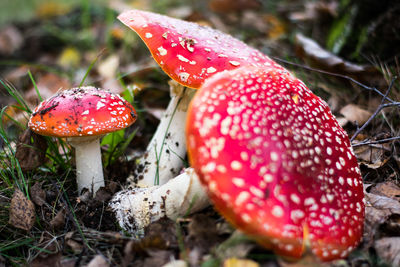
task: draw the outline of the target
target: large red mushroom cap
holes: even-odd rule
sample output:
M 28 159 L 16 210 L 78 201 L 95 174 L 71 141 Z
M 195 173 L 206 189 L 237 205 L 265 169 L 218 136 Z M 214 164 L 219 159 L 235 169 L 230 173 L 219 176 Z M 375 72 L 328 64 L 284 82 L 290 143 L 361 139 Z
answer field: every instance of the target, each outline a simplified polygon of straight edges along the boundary
M 188 22 L 162 15 L 144 11 L 136 10 L 130 10 L 119 15 L 118 19 L 137 33 L 146 44 L 156 61 L 161 67 L 171 78 L 184 85 L 193 88 L 198 88 L 209 77 L 221 71 L 234 69 L 244 65 L 261 66 L 274 66 L 279 69 L 283 68 L 268 57 L 257 50 L 236 39 L 229 35 L 205 26 L 201 26 L 195 23 Z
M 207 186 L 209 195 L 218 211 L 237 227 L 254 238 L 260 243 L 280 254 L 295 258 L 301 257 L 307 247 L 322 260 L 327 261 L 347 256 L 359 243 L 362 235 L 364 215 L 363 187 L 358 165 L 346 133 L 339 125 L 325 102 L 315 95 L 299 80 L 287 72 L 271 68 L 246 67 L 217 74 L 206 81 L 194 98 L 188 111 L 187 139 L 190 162 L 203 183 Z
M 29 121 L 29 127 L 35 132 L 42 135 L 61 137 L 95 136 L 101 135 L 128 127 L 136 121 L 136 113 L 133 107 L 119 95 L 92 87 L 81 87 L 62 91 L 49 99 L 42 102 L 34 110 Z

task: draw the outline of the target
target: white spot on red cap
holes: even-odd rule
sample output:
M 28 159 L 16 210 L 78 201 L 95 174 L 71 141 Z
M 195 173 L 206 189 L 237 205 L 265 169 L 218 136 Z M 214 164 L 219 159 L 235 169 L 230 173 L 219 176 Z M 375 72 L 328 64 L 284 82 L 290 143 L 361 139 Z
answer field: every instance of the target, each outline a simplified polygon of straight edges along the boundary
M 273 207 L 271 212 L 273 216 L 278 217 L 282 217 L 284 213 L 283 209 L 282 208 L 282 207 L 276 205 L 274 206 Z
M 167 50 L 165 49 L 161 46 L 156 49 L 159 51 L 160 56 L 164 56 L 167 55 Z
M 214 67 L 210 67 L 208 68 L 207 69 L 207 73 L 211 73 L 209 74 L 214 73 L 217 71 Z

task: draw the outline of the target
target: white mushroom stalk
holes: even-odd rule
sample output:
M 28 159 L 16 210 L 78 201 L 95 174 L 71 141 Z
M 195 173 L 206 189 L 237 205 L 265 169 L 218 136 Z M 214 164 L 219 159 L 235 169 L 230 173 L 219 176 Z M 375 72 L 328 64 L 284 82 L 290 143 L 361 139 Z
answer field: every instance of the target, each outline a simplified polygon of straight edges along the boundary
M 207 195 L 199 181 L 198 177 L 192 168 L 188 168 L 183 173 L 161 186 L 154 186 L 147 188 L 135 188 L 118 192 L 113 198 L 110 203 L 110 207 L 114 212 L 120 226 L 127 231 L 139 234 L 148 225 L 152 222 L 156 221 L 165 216 L 173 220 L 185 215 L 193 213 L 203 209 L 209 205 L 209 201 Z
M 100 137 L 97 136 L 93 137 L 72 137 L 67 139 L 68 143 L 72 145 L 75 149 L 76 169 L 78 192 L 82 192 L 83 188 L 88 188 L 92 192 L 97 192 L 97 190 L 105 185 L 104 181 L 100 145 Z
M 138 170 L 135 174 L 135 176 L 128 179 L 133 185 L 145 186 L 162 185 L 173 177 L 177 176 L 182 169 L 184 164 L 184 159 L 186 155 L 186 140 L 185 136 L 186 114 L 188 106 L 196 90 L 185 87 L 172 80 L 170 82 L 170 91 L 171 99 L 169 104 L 152 139 L 149 144 L 146 151 L 142 157 L 138 159 Z

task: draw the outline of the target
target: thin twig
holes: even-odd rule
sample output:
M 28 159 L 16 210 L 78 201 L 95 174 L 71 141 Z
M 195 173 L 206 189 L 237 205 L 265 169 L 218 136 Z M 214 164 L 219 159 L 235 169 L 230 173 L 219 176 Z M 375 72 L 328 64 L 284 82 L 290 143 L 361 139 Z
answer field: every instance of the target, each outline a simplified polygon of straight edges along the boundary
M 382 109 L 393 106 L 399 106 L 399 102 L 393 102 L 388 104 L 384 104 L 384 102 L 388 99 L 387 96 L 392 88 L 397 77 L 395 75 L 391 81 L 391 82 L 386 92 L 381 101 L 381 103 L 375 111 L 365 123 L 359 128 L 357 130 L 353 135 L 350 140 L 351 142 L 357 137 L 360 132 L 366 128 L 369 124 L 378 114 Z
M 352 148 L 353 147 L 363 146 L 366 145 L 381 144 L 389 142 L 394 141 L 400 140 L 400 136 L 396 136 L 396 137 L 387 138 L 379 140 L 371 141 L 365 140 L 362 142 L 354 144 L 352 144 Z
M 386 96 L 381 92 L 377 89 L 378 88 L 368 86 L 354 79 L 349 76 L 345 75 L 322 70 L 313 68 L 308 66 L 292 62 L 276 57 L 272 57 L 274 60 L 282 62 L 286 64 L 292 65 L 298 67 L 300 67 L 304 69 L 320 73 L 332 76 L 343 78 L 348 80 L 367 90 L 375 92 L 383 97 Z M 386 98 L 389 102 L 393 102 L 395 101 L 387 97 Z

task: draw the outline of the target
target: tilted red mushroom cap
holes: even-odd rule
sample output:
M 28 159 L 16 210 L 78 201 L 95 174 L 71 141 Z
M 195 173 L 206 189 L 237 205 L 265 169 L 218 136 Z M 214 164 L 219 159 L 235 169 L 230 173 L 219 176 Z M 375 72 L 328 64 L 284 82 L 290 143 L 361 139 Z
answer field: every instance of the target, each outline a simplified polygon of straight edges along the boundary
M 62 137 L 93 136 L 101 135 L 128 127 L 136 120 L 136 114 L 134 109 L 128 102 L 118 95 L 92 87 L 82 87 L 62 91 L 49 99 L 42 102 L 33 112 L 29 121 L 29 127 L 36 133 L 43 135 Z
M 364 216 L 363 187 L 357 161 L 352 151 L 348 137 L 331 113 L 326 103 L 316 96 L 300 81 L 287 72 L 269 68 L 247 67 L 219 73 L 207 80 L 194 98 L 188 111 L 187 140 L 190 161 L 203 183 L 207 186 L 209 195 L 219 212 L 237 227 L 255 238 L 259 243 L 283 255 L 299 258 L 309 243 L 313 253 L 323 260 L 329 260 L 344 257 L 359 244 L 362 233 Z
M 268 57 L 257 50 L 248 46 L 242 42 L 229 35 L 207 27 L 158 14 L 137 10 L 130 10 L 119 15 L 118 19 L 137 33 L 146 44 L 156 61 L 161 67 L 171 78 L 184 85 L 193 88 L 199 88 L 205 79 L 221 71 L 234 69 L 244 65 L 265 66 L 273 65 L 277 68 L 281 69 L 283 68 Z

